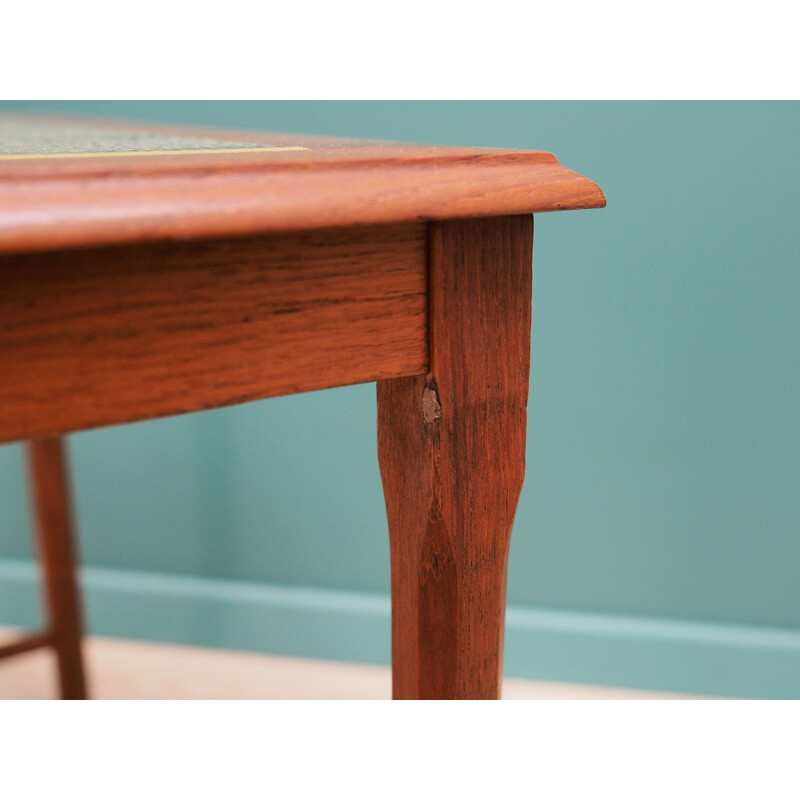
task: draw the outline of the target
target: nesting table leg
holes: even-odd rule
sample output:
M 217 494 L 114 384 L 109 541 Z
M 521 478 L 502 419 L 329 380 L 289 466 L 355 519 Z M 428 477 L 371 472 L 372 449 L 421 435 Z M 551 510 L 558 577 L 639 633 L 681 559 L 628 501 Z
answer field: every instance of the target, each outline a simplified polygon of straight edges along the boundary
M 496 699 L 500 695 L 507 559 L 512 524 L 524 476 L 526 412 L 529 379 L 533 221 L 530 215 L 432 223 L 430 255 L 430 370 L 429 375 L 380 381 L 377 388 L 379 457 L 389 524 L 391 556 L 393 696 L 397 699 Z
M 73 537 L 68 476 L 64 444 L 62 438 L 49 438 L 28 442 L 28 457 L 32 502 L 36 524 L 36 541 L 43 572 L 50 633 L 57 660 L 61 695 L 63 699 L 86 699 L 87 692 L 81 650 L 82 622 L 79 591 L 76 575 L 76 555 Z

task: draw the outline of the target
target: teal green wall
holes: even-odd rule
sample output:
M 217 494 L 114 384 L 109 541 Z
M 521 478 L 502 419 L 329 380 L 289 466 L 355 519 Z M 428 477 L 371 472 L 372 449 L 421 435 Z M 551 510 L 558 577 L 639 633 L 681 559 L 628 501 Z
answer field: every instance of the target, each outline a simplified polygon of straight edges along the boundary
M 710 626 L 780 635 L 793 670 L 800 672 L 800 289 L 800 104 L 759 102 L 289 103 L 70 102 L 26 105 L 150 120 L 438 143 L 544 149 L 601 184 L 609 201 L 606 210 L 537 215 L 534 254 L 533 355 L 527 478 L 518 511 L 510 560 L 509 603 L 514 609 L 617 620 Z M 220 581 L 384 595 L 388 592 L 388 545 L 376 456 L 374 385 L 365 385 L 270 400 L 241 407 L 79 434 L 71 438 L 84 563 L 99 570 L 199 577 Z M 566 666 L 538 671 L 521 650 L 508 653 L 516 673 L 710 691 L 726 689 L 720 670 L 702 679 L 675 656 L 654 668 L 646 658 L 616 673 L 588 664 L 578 676 Z M 0 563 L 20 564 L 30 557 L 18 446 L 0 447 Z M 104 631 L 154 636 L 154 626 L 130 604 L 126 623 L 104 622 Z M 187 641 L 228 642 L 222 629 L 205 630 L 202 617 L 169 634 Z M 731 692 L 770 695 L 766 673 L 750 667 L 747 680 Z M 0 603 L 0 621 L 20 621 L 19 594 L 15 607 Z M 335 657 L 339 650 L 305 644 L 281 646 Z M 800 678 L 781 685 L 780 693 L 800 695 Z M 266 647 L 255 634 L 238 646 Z

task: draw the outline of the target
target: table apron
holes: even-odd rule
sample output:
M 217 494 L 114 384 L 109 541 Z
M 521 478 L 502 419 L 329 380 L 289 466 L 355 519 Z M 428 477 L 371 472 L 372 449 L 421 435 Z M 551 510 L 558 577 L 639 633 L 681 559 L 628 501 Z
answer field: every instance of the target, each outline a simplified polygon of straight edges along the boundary
M 0 442 L 27 439 L 245 402 L 266 397 L 424 373 L 428 370 L 427 300 L 428 282 L 428 227 L 424 222 L 223 239 L 208 239 L 0 256 Z

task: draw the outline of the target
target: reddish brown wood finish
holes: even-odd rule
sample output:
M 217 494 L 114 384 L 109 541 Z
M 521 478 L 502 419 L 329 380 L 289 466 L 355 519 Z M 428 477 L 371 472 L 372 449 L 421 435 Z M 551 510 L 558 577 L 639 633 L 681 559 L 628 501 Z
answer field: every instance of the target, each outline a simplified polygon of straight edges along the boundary
M 174 128 L 163 129 L 175 133 L 224 136 L 237 141 L 308 147 L 298 152 L 118 156 L 108 155 L 85 158 L 0 160 L 0 251 L 13 252 L 196 237 L 243 235 L 313 228 L 515 214 L 604 206 L 605 199 L 596 184 L 560 165 L 552 154 L 543 152 L 404 144 Z M 128 124 L 126 128 L 159 131 L 161 127 Z
M 602 207 L 606 201 L 596 184 L 564 168 L 551 153 L 388 143 L 126 124 L 126 128 L 307 148 L 293 151 L 1 159 L 0 169 L 0 443 L 351 383 L 378 380 L 379 457 L 391 530 L 394 693 L 397 698 L 492 698 L 499 697 L 508 542 L 523 476 L 529 360 L 532 212 Z M 79 649 L 80 626 L 63 453 L 59 439 L 33 441 L 29 450 L 53 632 L 4 647 L 8 656 L 50 642 L 57 647 L 64 696 L 85 696 Z
M 5 645 L 0 646 L 0 659 L 6 658 L 22 654 L 35 649 L 52 646 L 53 644 L 53 636 L 49 633 L 34 633 L 19 637 L 18 639 Z
M 427 369 L 427 229 L 422 223 L 347 230 L 328 230 L 243 239 L 158 244 L 0 257 L 0 442 L 42 436 L 298 392 L 422 372 Z
M 378 382 L 379 458 L 389 521 L 392 567 L 392 638 L 394 698 L 402 699 L 493 699 L 500 695 L 506 568 L 511 529 L 524 474 L 526 415 L 529 373 L 531 302 L 532 216 L 517 216 L 493 219 L 437 223 L 432 226 L 430 306 L 430 372 L 426 375 Z
M 82 618 L 76 572 L 77 559 L 73 539 L 71 510 L 67 470 L 62 440 L 57 438 L 32 441 L 28 445 L 28 450 L 32 504 L 36 520 L 37 544 L 44 577 L 45 597 L 50 626 L 50 638 L 56 653 L 62 699 L 86 699 L 87 693 L 81 650 Z

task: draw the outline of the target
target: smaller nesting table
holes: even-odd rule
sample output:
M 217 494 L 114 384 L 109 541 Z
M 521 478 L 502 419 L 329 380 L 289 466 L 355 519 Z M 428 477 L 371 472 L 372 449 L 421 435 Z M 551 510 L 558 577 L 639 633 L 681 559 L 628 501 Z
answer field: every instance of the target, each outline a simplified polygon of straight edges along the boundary
M 492 699 L 500 693 L 506 566 L 511 527 L 523 478 L 529 371 L 533 213 L 604 206 L 601 189 L 544 152 L 432 146 L 156 126 L 15 114 L 0 116 L 0 442 L 27 440 L 49 610 L 49 629 L 0 649 L 7 657 L 42 645 L 56 648 L 63 697 L 87 696 L 80 652 L 81 627 L 62 436 L 71 432 L 341 385 L 376 381 L 379 459 L 389 522 L 391 554 L 393 694 L 395 698 Z

